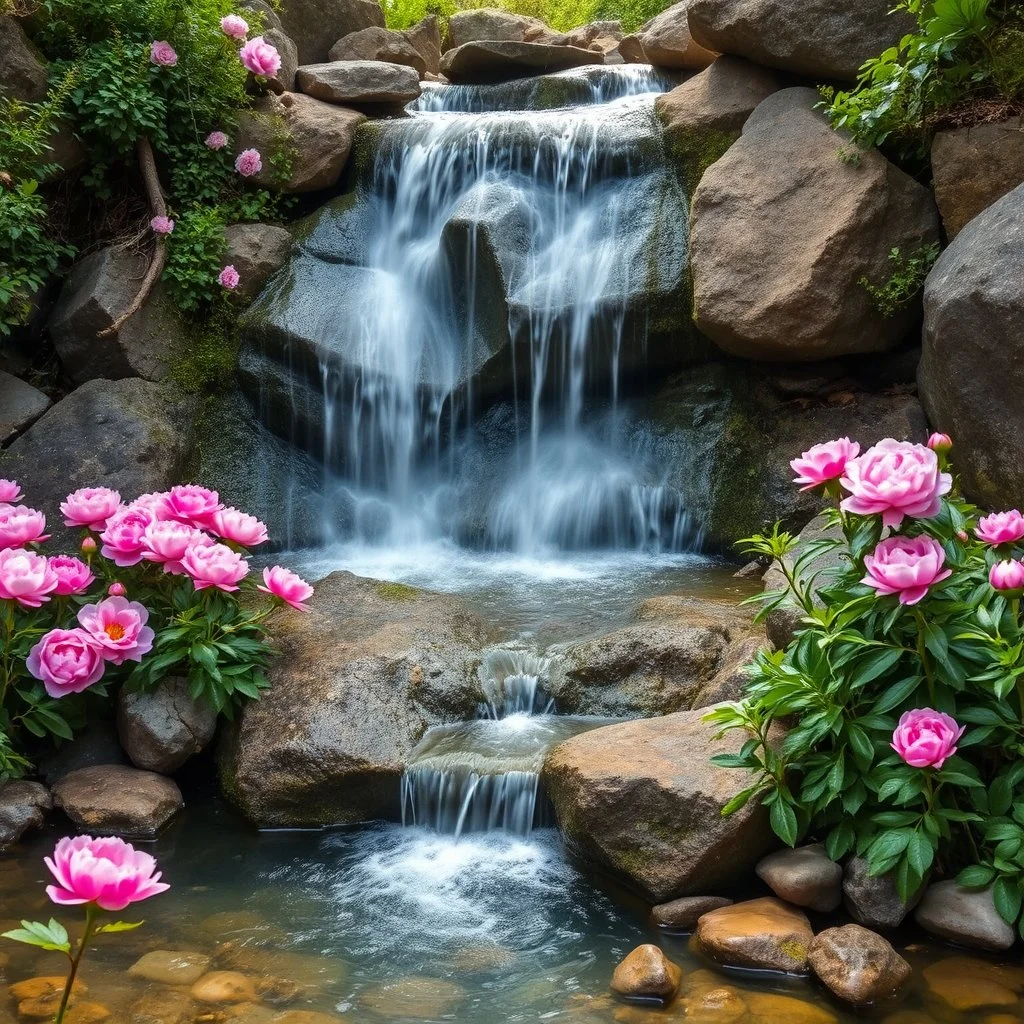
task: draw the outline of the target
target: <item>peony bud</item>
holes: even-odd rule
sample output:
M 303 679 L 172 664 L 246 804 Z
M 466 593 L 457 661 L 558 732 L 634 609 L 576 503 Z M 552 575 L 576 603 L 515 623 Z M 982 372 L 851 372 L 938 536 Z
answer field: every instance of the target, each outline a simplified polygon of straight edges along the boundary
M 123 597 L 126 595 L 127 591 L 126 587 L 120 582 L 116 581 L 110 585 L 107 592 L 110 597 Z
M 989 580 L 992 587 L 1007 597 L 1020 597 L 1024 592 L 1024 563 L 1014 560 L 1006 560 L 995 563 L 992 567 L 989 574 Z
M 92 537 L 85 537 L 81 543 L 80 550 L 83 554 L 90 555 L 94 554 L 97 550 L 97 541 Z
M 930 435 L 927 442 L 927 447 L 939 454 L 946 454 L 953 448 L 953 442 L 950 436 L 944 433 L 936 432 Z

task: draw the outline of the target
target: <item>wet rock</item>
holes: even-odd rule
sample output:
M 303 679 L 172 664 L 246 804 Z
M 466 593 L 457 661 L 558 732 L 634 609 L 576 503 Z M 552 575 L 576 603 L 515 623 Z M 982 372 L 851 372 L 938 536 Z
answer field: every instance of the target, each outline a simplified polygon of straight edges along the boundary
M 262 1001 L 271 1006 L 285 1006 L 295 1001 L 302 993 L 302 988 L 297 982 L 283 977 L 267 976 L 257 980 L 255 984 L 257 994 Z
M 356 127 L 365 119 L 365 115 L 300 93 L 287 93 L 282 97 L 268 95 L 255 102 L 252 112 L 243 114 L 239 121 L 236 143 L 237 153 L 253 147 L 264 156 L 262 171 L 250 178 L 255 184 L 289 193 L 302 193 L 327 189 L 337 183 L 348 160 Z M 285 145 L 292 156 L 288 180 L 280 180 L 268 155 L 279 151 Z M 367 3 L 371 0 L 346 0 L 346 2 Z
M 656 66 L 689 69 L 704 69 L 714 62 L 717 54 L 697 43 L 691 35 L 688 23 L 688 11 L 692 0 L 682 0 L 663 11 L 652 19 L 639 33 L 639 39 L 648 62 Z
M 756 867 L 756 873 L 778 897 L 790 903 L 822 912 L 831 912 L 839 906 L 842 896 L 843 868 L 828 857 L 822 843 L 799 848 L 777 851 L 760 861 Z
M 843 892 L 846 909 L 857 923 L 873 929 L 892 929 L 898 927 L 920 899 L 924 890 L 920 890 L 909 906 L 903 903 L 898 894 L 892 874 L 870 876 L 867 859 L 853 856 L 847 863 L 844 871 Z
M 828 0 L 809 0 L 796 4 L 786 0 L 691 0 L 689 8 L 689 29 L 696 42 L 709 49 L 745 57 L 758 64 L 814 78 L 854 80 L 862 64 L 897 43 L 903 35 L 915 29 L 914 18 L 904 14 L 889 16 L 891 5 L 887 0 L 865 0 L 861 2 L 836 4 Z
M 300 66 L 296 76 L 297 86 L 306 94 L 329 103 L 361 107 L 380 105 L 402 106 L 420 95 L 419 77 L 415 69 L 399 63 L 389 63 L 379 60 L 336 60 L 330 63 Z
M 66 983 L 66 976 L 40 976 L 22 980 L 9 986 L 8 993 L 14 1001 L 45 999 L 62 994 Z M 82 996 L 88 992 L 88 986 L 80 978 L 75 981 L 72 991 L 72 996 Z
M 808 950 L 814 936 L 806 915 L 774 898 L 760 898 L 712 911 L 699 919 L 696 935 L 701 948 L 707 955 L 727 966 L 800 974 L 807 973 Z
M 209 743 L 214 736 L 218 716 L 216 710 L 205 700 L 191 698 L 188 681 L 180 676 L 163 679 L 152 691 L 132 692 L 122 688 L 118 697 L 118 730 L 122 747 L 136 767 L 163 774 L 172 774 Z
M 688 977 L 684 992 L 674 1005 L 680 1007 L 688 1024 L 743 1024 L 748 1018 L 748 1011 L 741 992 L 730 986 L 723 983 L 722 979 L 707 972 L 698 971 L 694 974 L 708 974 L 709 978 L 693 985 Z
M 154 950 L 144 955 L 128 969 L 128 975 L 167 985 L 192 985 L 207 972 L 212 958 L 202 953 L 187 951 Z
M 1024 123 L 1018 116 L 1004 121 L 937 132 L 932 142 L 931 161 L 936 200 L 947 235 L 952 240 L 970 220 L 1024 182 Z
M 224 971 L 213 971 L 202 976 L 191 986 L 190 993 L 193 999 L 202 1003 L 211 1003 L 232 1004 L 258 1001 L 253 980 L 238 972 Z
M 39 783 L 21 780 L 14 780 L 0 783 L 0 850 L 16 843 L 27 830 L 41 826 L 47 811 L 52 808 L 52 799 L 46 787 Z
M 889 253 L 895 248 L 908 255 L 938 240 L 938 220 L 931 194 L 874 150 L 863 154 L 856 166 L 837 158 L 845 142 L 814 107 L 820 97 L 811 89 L 785 89 L 770 96 L 759 105 L 745 124 L 741 138 L 705 172 L 693 196 L 690 240 L 696 326 L 728 353 L 755 359 L 805 361 L 890 349 L 905 339 L 920 312 L 915 305 L 887 320 L 877 309 L 860 279 L 880 284 L 892 275 Z M 762 273 L 766 264 L 779 269 L 768 278 Z M 756 233 L 743 226 L 758 223 Z
M 441 47 L 441 38 L 437 15 L 429 14 L 421 21 L 403 33 L 406 38 L 422 57 L 425 64 L 425 74 L 438 75 L 440 71 Z
M 45 98 L 47 90 L 48 68 L 29 40 L 17 19 L 5 15 L 0 17 L 0 93 L 23 102 L 40 102 Z
M 445 958 L 444 963 L 460 974 L 482 974 L 506 970 L 516 961 L 516 954 L 506 947 L 495 944 L 478 944 L 462 947 L 451 959 Z
M 403 32 L 377 27 L 370 27 L 348 35 L 339 40 L 330 50 L 328 56 L 331 62 L 377 61 L 412 67 L 421 77 L 428 71 L 427 62 L 424 56 Z M 438 63 L 441 56 L 438 51 Z
M 128 764 L 127 759 L 121 747 L 114 722 L 106 718 L 99 718 L 89 722 L 83 729 L 76 731 L 74 742 L 45 752 L 38 757 L 36 766 L 42 781 L 52 788 L 54 784 L 69 773 L 80 768 L 111 764 Z
M 694 896 L 684 897 L 654 906 L 651 912 L 651 918 L 659 927 L 687 932 L 693 930 L 701 916 L 713 910 L 732 905 L 734 901 L 728 898 L 716 896 Z
M 1014 929 L 1004 922 L 995 907 L 991 889 L 972 891 L 961 888 L 953 879 L 929 885 L 915 913 L 916 922 L 932 935 L 972 948 L 995 951 L 1009 949 L 1015 941 Z
M 815 974 L 836 996 L 857 1005 L 874 1003 L 893 995 L 906 983 L 912 972 L 909 963 L 896 953 L 890 943 L 876 933 L 859 925 L 850 925 L 827 929 L 814 937 L 808 952 L 808 961 Z
M 74 770 L 57 782 L 53 790 L 54 801 L 81 830 L 95 834 L 114 834 L 127 838 L 148 838 L 154 836 L 184 806 L 181 793 L 173 781 L 157 774 L 119 765 L 100 765 Z
M 1015 1006 L 1024 985 L 1024 972 L 1018 967 L 1001 966 L 972 957 L 960 956 L 942 960 L 928 965 L 922 972 L 930 994 L 947 1007 L 962 1013 L 979 1010 L 986 1007 Z
M 1024 344 L 1019 327 L 1024 313 L 1024 293 L 1020 281 L 1020 268 L 1024 262 L 1024 185 L 1020 185 L 969 222 L 938 260 L 925 282 L 923 348 L 918 381 L 923 404 L 935 428 L 951 434 L 957 446 L 957 463 L 964 492 L 974 502 L 989 508 L 1021 507 L 1024 500 L 1024 436 L 1018 428 L 1021 390 L 1024 386 Z
M 263 948 L 273 926 L 263 922 L 263 928 L 239 932 L 221 915 L 214 915 L 214 920 L 204 920 L 204 930 L 211 939 L 221 939 L 226 934 L 231 934 L 231 938 L 218 944 L 216 951 L 216 967 L 255 976 L 270 977 L 281 975 L 308 993 L 337 991 L 345 984 L 349 969 L 345 963 L 336 959 L 292 952 L 279 947 L 287 942 L 287 936 L 277 935 L 270 946 Z M 225 928 L 217 928 L 217 920 L 227 923 Z
M 282 652 L 267 672 L 272 689 L 244 708 L 226 734 L 220 753 L 221 779 L 225 792 L 253 822 L 263 825 L 319 825 L 398 815 L 398 784 L 409 753 L 429 725 L 472 717 L 483 695 L 476 671 L 480 650 L 493 639 L 490 627 L 455 598 L 394 584 L 361 579 L 347 573 L 335 573 L 318 583 L 307 615 L 282 615 L 274 624 L 275 644 Z M 323 635 L 335 638 L 325 647 Z
M 456 12 L 448 20 L 445 50 L 454 49 L 471 42 L 495 41 L 512 42 L 523 42 L 558 37 L 540 19 L 493 8 L 481 8 Z
M 268 224 L 250 223 L 231 225 L 225 230 L 228 247 L 225 263 L 234 266 L 240 275 L 240 284 L 234 291 L 243 298 L 248 300 L 255 297 L 273 274 L 284 265 L 291 250 L 292 234 L 285 228 Z
M 749 1024 L 804 1024 L 839 1024 L 836 1015 L 824 1007 L 790 996 L 776 993 L 746 991 L 744 995 L 749 1015 Z
M 273 1024 L 342 1024 L 342 1017 L 317 1011 L 299 1010 L 291 1010 L 273 1017 Z
M 452 81 L 478 83 L 498 81 L 519 77 L 524 74 L 539 74 L 602 63 L 602 55 L 593 51 L 570 46 L 523 42 L 480 41 L 467 43 L 455 49 L 446 51 L 441 60 L 440 72 Z
M 657 945 L 645 944 L 634 948 L 616 967 L 611 980 L 611 990 L 626 999 L 656 999 L 666 1003 L 676 994 L 683 973 L 678 965 L 668 959 Z
M 581 854 L 619 874 L 656 903 L 725 886 L 740 879 L 774 844 L 764 810 L 754 801 L 726 818 L 720 810 L 746 783 L 741 772 L 710 765 L 711 755 L 738 751 L 742 739 L 730 734 L 720 740 L 712 739 L 715 729 L 704 721 L 705 709 L 604 727 L 576 737 L 554 748 L 544 764 L 543 780 L 569 844 Z
M 50 408 L 52 402 L 45 394 L 21 379 L 0 370 L 0 446 L 7 444 L 26 429 Z
M 351 33 L 370 27 L 385 27 L 385 20 L 382 6 L 374 0 L 292 0 L 282 7 L 280 14 L 284 29 L 297 45 L 299 64 L 319 63 L 328 59 L 328 51 L 338 40 Z
M 459 985 L 443 979 L 412 976 L 371 986 L 361 992 L 359 1004 L 382 1017 L 399 1019 L 408 1018 L 420 1020 L 433 1019 L 452 1013 L 465 999 L 466 993 Z
M 194 1003 L 186 992 L 164 989 L 156 989 L 147 992 L 129 1007 L 127 1024 L 194 1024 Z
M 264 0 L 240 0 L 240 7 L 244 10 L 258 11 L 264 16 L 260 33 L 268 43 L 276 47 L 281 58 L 281 66 L 275 78 L 288 91 L 294 90 L 295 74 L 299 61 L 297 44 L 286 32 L 278 12 Z

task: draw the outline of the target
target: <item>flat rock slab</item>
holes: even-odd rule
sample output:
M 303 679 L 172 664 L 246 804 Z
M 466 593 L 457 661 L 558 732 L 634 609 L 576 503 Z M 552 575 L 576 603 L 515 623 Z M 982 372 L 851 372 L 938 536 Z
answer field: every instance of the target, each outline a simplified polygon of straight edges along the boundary
M 697 938 L 701 947 L 711 958 L 727 966 L 801 974 L 807 973 L 808 950 L 814 937 L 809 921 L 803 913 L 774 898 L 763 898 L 732 905 L 706 914 L 698 921 Z
M 49 409 L 52 403 L 45 394 L 26 382 L 4 371 L 0 371 L 0 446 L 6 443 L 22 432 Z
M 768 856 L 757 864 L 756 873 L 778 897 L 796 905 L 822 912 L 831 912 L 839 906 L 842 896 L 842 867 L 827 856 L 823 845 L 816 844 L 796 849 L 781 850 Z
M 876 933 L 859 925 L 852 924 L 841 927 L 827 929 L 816 936 L 809 947 L 808 961 L 817 977 L 838 997 L 856 1005 L 870 1004 L 894 995 L 910 978 L 912 971 L 909 963 L 897 954 L 889 942 Z
M 55 802 L 80 829 L 96 834 L 113 834 L 128 838 L 148 838 L 154 836 L 183 807 L 183 798 L 177 786 L 172 780 L 156 774 L 119 765 L 99 765 L 73 771 L 59 781 L 53 791 Z
M 444 54 L 441 61 L 441 73 L 452 81 L 471 82 L 489 82 L 603 63 L 603 55 L 592 50 L 569 46 L 510 41 L 478 41 L 466 43 Z
M 408 65 L 375 60 L 338 60 L 327 63 L 299 66 L 296 75 L 297 84 L 302 93 L 327 102 L 345 105 L 380 104 L 403 105 L 419 97 L 421 91 L 418 72 Z
M 192 985 L 207 972 L 211 961 L 211 956 L 192 951 L 154 950 L 145 954 L 127 970 L 130 976 L 167 985 Z

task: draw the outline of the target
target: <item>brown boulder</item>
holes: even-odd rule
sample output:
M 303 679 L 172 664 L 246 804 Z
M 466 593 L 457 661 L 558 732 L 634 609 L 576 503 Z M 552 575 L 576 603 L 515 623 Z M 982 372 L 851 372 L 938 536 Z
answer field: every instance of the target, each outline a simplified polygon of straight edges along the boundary
M 281 7 L 280 15 L 284 30 L 297 44 L 299 65 L 327 61 L 329 49 L 341 38 L 351 33 L 370 27 L 385 27 L 385 19 L 382 5 L 375 0 L 290 0 Z
M 624 63 L 651 64 L 645 52 L 639 34 L 628 34 L 619 42 L 618 52 Z
M 292 245 L 292 235 L 286 228 L 263 223 L 248 223 L 229 226 L 226 230 L 228 251 L 225 262 L 235 267 L 240 276 L 240 283 L 234 291 L 244 299 L 254 298 L 273 274 L 287 261 Z
M 757 864 L 756 873 L 778 897 L 790 903 L 822 912 L 831 912 L 839 906 L 842 898 L 841 886 L 843 874 L 842 867 L 828 857 L 822 844 L 816 844 L 794 849 L 785 849 L 769 855 Z
M 466 998 L 465 989 L 453 982 L 438 978 L 410 976 L 378 984 L 364 989 L 359 998 L 359 1003 L 382 1017 L 420 1020 L 435 1019 L 451 1014 Z
M 403 35 L 422 57 L 425 63 L 425 74 L 437 76 L 440 71 L 441 47 L 441 37 L 437 15 L 429 14 L 421 21 L 405 31 Z
M 380 61 L 413 67 L 421 77 L 428 69 L 425 57 L 413 44 L 404 32 L 377 27 L 369 27 L 342 37 L 331 49 L 328 55 L 329 61 Z
M 711 911 L 699 920 L 696 935 L 701 948 L 710 957 L 726 966 L 800 974 L 807 973 L 808 950 L 814 937 L 810 924 L 803 913 L 774 898 L 760 898 Z
M 529 74 L 544 74 L 603 62 L 603 55 L 590 50 L 570 46 L 528 42 L 498 41 L 468 42 L 457 48 L 446 51 L 441 61 L 441 73 L 451 80 L 459 82 L 483 82 L 500 81 Z
M 71 771 L 55 784 L 53 791 L 55 805 L 63 810 L 79 829 L 96 834 L 113 834 L 128 838 L 151 838 L 184 806 L 181 793 L 173 781 L 157 774 L 120 765 L 99 765 Z
M 296 83 L 303 93 L 329 103 L 361 107 L 385 105 L 393 107 L 403 106 L 420 95 L 419 76 L 415 69 L 402 63 L 390 63 L 380 60 L 334 60 L 328 63 L 301 66 L 296 73 Z
M 960 1013 L 967 1013 L 985 1008 L 1015 1007 L 1024 986 L 1024 972 L 1019 967 L 998 965 L 984 960 L 966 956 L 956 956 L 929 964 L 922 972 L 929 994 L 944 1006 Z
M 616 967 L 611 980 L 611 990 L 626 999 L 659 1000 L 666 1003 L 672 999 L 678 989 L 682 975 L 681 969 L 665 955 L 657 945 L 645 944 L 634 948 Z
M 235 1004 L 256 1002 L 258 998 L 253 980 L 238 972 L 226 971 L 213 971 L 203 975 L 191 986 L 190 993 L 194 1000 L 204 1003 Z
M 485 7 L 455 12 L 448 20 L 444 50 L 454 49 L 471 42 L 511 42 L 545 41 L 558 37 L 540 19 L 512 13 L 501 9 Z
M 894 995 L 909 979 L 912 971 L 909 963 L 896 953 L 890 943 L 876 933 L 855 923 L 841 927 L 829 928 L 815 936 L 808 951 L 808 961 L 816 976 L 838 997 L 856 1005 L 870 1004 Z
M 709 896 L 684 897 L 665 903 L 654 906 L 651 912 L 652 922 L 663 928 L 687 932 L 692 930 L 701 916 L 713 910 L 730 905 L 735 901 L 725 897 Z
M 212 958 L 205 954 L 189 951 L 154 950 L 145 954 L 128 969 L 128 975 L 164 985 L 192 985 L 206 973 Z
M 639 39 L 647 60 L 655 66 L 689 69 L 704 69 L 713 63 L 718 53 L 702 46 L 693 39 L 688 24 L 688 11 L 692 0 L 681 0 L 654 17 L 639 33 Z

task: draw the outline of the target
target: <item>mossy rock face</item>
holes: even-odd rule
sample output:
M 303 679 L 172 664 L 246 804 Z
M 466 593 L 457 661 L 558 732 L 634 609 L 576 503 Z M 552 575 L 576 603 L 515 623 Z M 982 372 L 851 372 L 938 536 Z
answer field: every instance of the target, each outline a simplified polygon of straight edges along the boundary
M 705 128 L 680 128 L 665 132 L 670 160 L 677 169 L 688 195 L 692 195 L 707 169 L 724 155 L 739 136 L 739 132 L 731 132 Z

